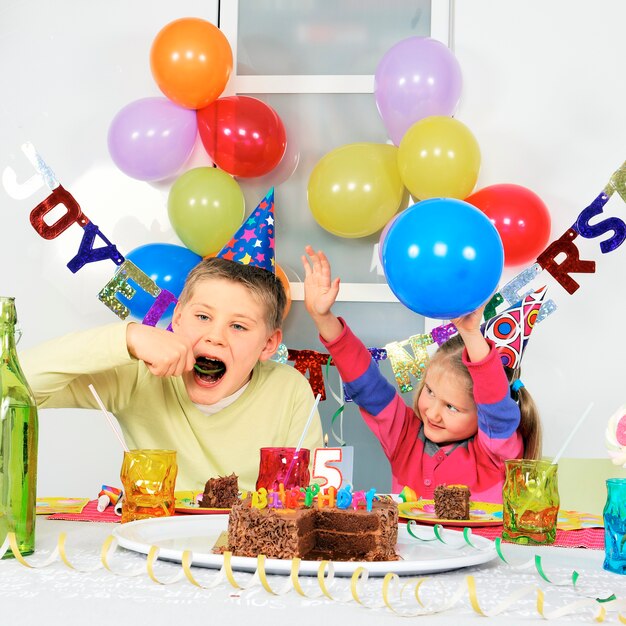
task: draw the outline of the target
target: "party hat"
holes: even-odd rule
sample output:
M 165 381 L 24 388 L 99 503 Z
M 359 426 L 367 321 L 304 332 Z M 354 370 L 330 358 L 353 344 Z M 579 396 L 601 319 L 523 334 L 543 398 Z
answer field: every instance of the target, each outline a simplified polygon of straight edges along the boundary
M 256 266 L 271 272 L 275 274 L 275 258 L 274 249 L 275 245 L 274 230 L 274 188 L 272 187 L 250 215 L 236 232 L 228 243 L 215 256 L 247 265 Z
M 519 302 L 487 321 L 481 328 L 482 334 L 493 341 L 499 353 L 504 366 L 514 369 L 519 367 L 525 349 L 534 326 L 546 292 L 546 287 L 544 286 L 526 296 Z

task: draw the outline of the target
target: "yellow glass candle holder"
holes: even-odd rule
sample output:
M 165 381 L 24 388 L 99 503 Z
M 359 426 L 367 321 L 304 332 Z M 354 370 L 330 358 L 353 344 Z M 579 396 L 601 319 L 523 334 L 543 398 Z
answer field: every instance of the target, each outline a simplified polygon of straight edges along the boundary
M 120 476 L 124 490 L 121 523 L 154 517 L 169 516 L 174 514 L 175 504 L 175 482 L 177 473 L 176 452 L 172 450 L 138 449 L 124 452 L 124 457 Z
M 506 474 L 503 489 L 503 539 L 520 544 L 552 544 L 556 537 L 556 525 L 560 503 L 558 489 L 557 466 L 546 461 L 523 459 L 505 460 Z

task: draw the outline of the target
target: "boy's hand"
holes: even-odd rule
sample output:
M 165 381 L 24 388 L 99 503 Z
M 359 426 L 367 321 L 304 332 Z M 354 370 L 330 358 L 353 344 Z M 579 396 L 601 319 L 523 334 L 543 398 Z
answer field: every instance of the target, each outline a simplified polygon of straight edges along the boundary
M 181 376 L 184 372 L 193 370 L 195 359 L 191 343 L 186 337 L 163 329 L 132 322 L 127 328 L 126 340 L 129 353 L 134 357 L 144 362 L 152 374 L 162 377 L 171 376 Z
M 330 263 L 322 251 L 315 252 L 311 246 L 305 246 L 306 255 L 301 256 L 305 273 L 304 288 L 304 301 L 306 309 L 312 318 L 321 336 L 327 341 L 332 341 L 340 335 L 343 330 L 343 325 L 330 309 L 335 302 L 338 294 L 340 281 L 338 277 L 332 280 L 331 275 Z

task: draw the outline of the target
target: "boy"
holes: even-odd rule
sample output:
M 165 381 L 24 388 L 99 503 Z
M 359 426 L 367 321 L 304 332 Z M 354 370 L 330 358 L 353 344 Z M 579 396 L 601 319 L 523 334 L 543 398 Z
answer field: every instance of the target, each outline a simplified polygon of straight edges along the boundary
M 259 447 L 296 445 L 315 400 L 308 381 L 292 367 L 269 360 L 282 340 L 281 326 L 286 297 L 280 280 L 268 270 L 219 258 L 205 259 L 190 272 L 173 314 L 172 332 L 136 323 L 115 324 L 58 338 L 19 356 L 40 408 L 59 407 L 99 408 L 87 386 L 92 383 L 109 410 L 117 417 L 129 448 L 159 448 L 176 450 L 178 465 L 177 490 L 201 490 L 207 478 L 237 473 L 241 490 L 254 490 L 259 467 Z M 302 446 L 311 449 L 323 445 L 319 414 L 311 425 Z

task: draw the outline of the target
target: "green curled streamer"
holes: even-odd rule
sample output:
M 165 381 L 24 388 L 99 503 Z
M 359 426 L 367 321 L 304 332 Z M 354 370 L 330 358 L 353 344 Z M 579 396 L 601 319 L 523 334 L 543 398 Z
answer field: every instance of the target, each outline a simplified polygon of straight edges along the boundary
M 542 560 L 541 556 L 536 554 L 534 557 L 534 562 L 536 570 L 540 577 L 547 582 L 554 585 L 558 585 L 560 583 L 556 583 L 549 579 L 544 570 L 542 564 Z M 509 563 L 503 554 L 501 546 L 502 540 L 499 536 L 494 539 L 496 551 L 500 559 L 509 566 L 515 567 Z M 571 576 L 571 584 L 575 587 L 580 574 L 575 570 L 573 570 Z M 529 562 L 524 565 L 530 565 L 530 560 Z
M 463 530 L 463 536 L 466 543 L 468 545 L 473 548 L 478 549 L 479 549 L 471 540 L 472 536 L 472 532 L 470 528 L 468 527 L 464 527 Z
M 426 542 L 430 541 L 434 541 L 437 539 L 436 537 L 428 539 L 427 539 L 420 537 L 413 532 L 411 528 L 416 523 L 412 520 L 408 520 L 407 525 L 407 532 L 414 538 L 420 541 Z
M 535 566 L 541 578 L 547 582 L 551 584 L 557 584 L 550 580 L 546 575 L 542 565 L 542 559 L 540 555 L 535 555 Z M 576 583 L 579 577 L 578 571 L 573 570 L 571 576 L 572 582 L 572 586 L 576 587 Z
M 438 540 L 443 543 L 446 544 L 447 542 L 443 539 L 441 535 L 441 531 L 443 530 L 443 526 L 440 524 L 435 524 L 434 529 L 434 533 Z

